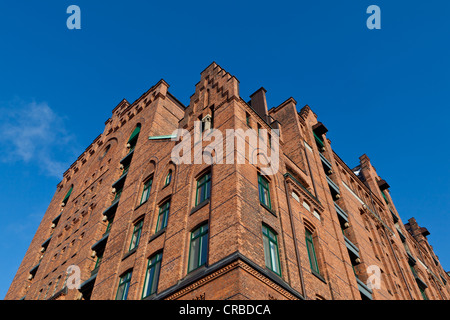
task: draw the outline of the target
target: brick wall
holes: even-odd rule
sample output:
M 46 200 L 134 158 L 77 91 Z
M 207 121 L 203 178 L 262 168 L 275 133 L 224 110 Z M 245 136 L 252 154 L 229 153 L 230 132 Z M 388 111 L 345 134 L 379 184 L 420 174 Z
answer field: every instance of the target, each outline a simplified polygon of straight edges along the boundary
M 132 104 L 125 100 L 119 103 L 105 124 L 105 129 L 65 173 L 9 289 L 5 299 L 115 299 L 121 275 L 132 270 L 128 299 L 141 299 L 149 257 L 162 252 L 161 268 L 157 290 L 149 299 L 423 299 L 423 291 L 428 299 L 448 299 L 450 295 L 448 278 L 426 238 L 427 233 L 413 218 L 404 226 L 387 189 L 380 189 L 381 180 L 365 154 L 360 159 L 360 166 L 350 169 L 332 149 L 326 130 L 308 105 L 298 112 L 297 103 L 292 97 L 267 112 L 264 87 L 256 91 L 247 102 L 239 96 L 239 80 L 213 62 L 203 71 L 187 108 L 168 92 L 169 85 L 162 79 Z M 272 209 L 259 204 L 258 173 L 263 165 L 250 163 L 249 154 L 245 154 L 246 164 L 177 164 L 171 160 L 171 151 L 180 143 L 167 138 L 176 129 L 184 129 L 194 134 L 194 121 L 202 120 L 207 116 L 213 117 L 213 127 L 223 132 L 227 129 L 281 129 L 279 171 L 268 177 Z M 190 238 L 193 230 L 205 222 L 208 226 L 206 265 L 188 273 Z M 266 266 L 262 229 L 263 223 L 276 234 L 280 267 L 278 275 Z M 200 206 L 195 206 L 197 179 L 206 172 L 211 173 L 211 197 Z M 65 288 L 66 271 L 71 264 L 79 267 L 83 284 L 80 290 Z M 373 289 L 367 288 L 368 269 L 374 265 L 381 271 L 381 288 Z M 169 199 L 170 205 L 167 226 L 162 232 L 155 232 L 160 208 Z M 135 224 L 143 220 L 139 244 L 135 250 L 129 250 Z M 306 238 L 308 231 L 311 235 L 318 269 L 311 268 Z M 134 151 L 128 155 L 128 139 L 139 123 L 141 128 Z M 152 185 L 148 200 L 141 204 L 144 183 L 151 177 Z M 119 186 L 123 183 L 123 190 L 116 206 L 111 207 L 114 202 L 113 186 Z M 61 202 L 72 185 L 74 190 L 63 208 Z M 108 222 L 105 216 L 114 213 L 109 232 L 105 237 Z M 120 166 L 132 158 L 126 176 Z M 170 169 L 173 173 L 170 185 L 163 185 Z M 235 144 L 231 152 L 235 159 L 240 151 Z M 223 141 L 224 158 L 230 141 Z M 98 269 L 94 270 L 99 255 L 102 259 Z M 190 152 L 198 150 L 192 141 Z M 202 141 L 202 147 L 208 146 L 211 141 Z M 51 225 L 59 215 L 56 227 Z

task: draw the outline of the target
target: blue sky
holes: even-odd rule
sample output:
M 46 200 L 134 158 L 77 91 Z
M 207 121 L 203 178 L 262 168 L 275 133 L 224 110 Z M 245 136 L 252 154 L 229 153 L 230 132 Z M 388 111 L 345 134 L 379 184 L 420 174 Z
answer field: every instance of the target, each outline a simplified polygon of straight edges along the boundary
M 0 180 L 0 248 L 3 256 L 0 262 L 0 299 L 4 296 L 65 170 L 101 132 L 114 107 L 124 98 L 132 102 L 163 77 L 171 86 L 169 90 L 181 101 L 187 105 L 202 72 L 213 60 L 239 79 L 241 96 L 245 99 L 262 85 L 266 88 L 269 107 L 276 106 L 291 96 L 297 100 L 299 108 L 309 104 L 329 130 L 328 136 L 334 149 L 351 168 L 357 165 L 359 156 L 366 153 L 379 173 L 391 186 L 391 193 L 403 222 L 413 216 L 432 233 L 429 238 L 445 270 L 450 270 L 449 207 L 449 146 L 448 142 L 450 83 L 450 26 L 448 22 L 450 1 L 349 1 L 170 1 L 79 1 L 16 1 L 0 2 Z M 381 30 L 368 30 L 366 9 L 371 3 L 381 7 Z M 81 8 L 81 30 L 68 30 L 66 8 L 74 3 Z

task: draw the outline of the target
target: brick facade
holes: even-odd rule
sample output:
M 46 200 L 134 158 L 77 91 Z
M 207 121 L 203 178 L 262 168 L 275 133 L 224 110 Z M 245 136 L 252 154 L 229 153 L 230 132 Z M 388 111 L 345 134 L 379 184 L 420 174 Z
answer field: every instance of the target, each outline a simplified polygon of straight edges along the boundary
M 264 88 L 257 90 L 247 102 L 240 97 L 238 80 L 213 62 L 204 70 L 187 107 L 169 93 L 167 83 L 162 79 L 132 104 L 124 99 L 112 112 L 112 117 L 106 121 L 104 130 L 65 173 L 9 289 L 5 299 L 93 299 L 116 299 L 121 276 L 131 272 L 126 299 L 142 299 L 149 258 L 161 253 L 160 270 L 156 291 L 144 299 L 335 299 L 403 300 L 408 299 L 449 299 L 450 293 L 449 276 L 443 269 L 427 239 L 428 231 L 418 225 L 414 217 L 404 226 L 389 194 L 389 185 L 379 177 L 367 156 L 360 157 L 360 165 L 350 169 L 333 150 L 326 136 L 327 130 L 310 107 L 305 106 L 298 113 L 295 99 L 291 98 L 268 111 Z M 270 207 L 261 204 L 258 177 L 261 165 L 249 163 L 249 155 L 245 154 L 246 164 L 196 164 L 174 163 L 170 153 L 180 143 L 169 138 L 175 129 L 185 129 L 193 134 L 195 122 L 210 117 L 213 128 L 223 132 L 227 129 L 280 129 L 280 148 L 279 169 L 274 175 L 266 176 L 270 198 Z M 205 263 L 194 271 L 189 270 L 192 236 L 197 226 L 207 226 Z M 263 225 L 269 228 L 276 236 L 279 271 L 269 268 L 264 246 Z M 198 204 L 197 181 L 206 173 L 210 174 L 210 197 Z M 67 268 L 73 265 L 80 268 L 81 289 L 67 289 Z M 381 288 L 370 288 L 368 284 L 369 272 L 374 265 L 381 274 Z M 161 229 L 163 206 L 170 202 L 166 227 Z M 141 221 L 142 225 L 138 244 L 134 249 L 130 244 Z M 147 201 L 142 202 L 145 185 L 151 179 L 152 183 Z M 130 137 L 139 125 L 140 129 L 137 140 L 130 142 Z M 238 151 L 234 145 L 231 156 L 236 159 Z M 168 172 L 172 171 L 170 183 L 166 184 Z M 315 255 L 316 267 L 311 262 L 310 255 Z M 206 147 L 211 142 L 203 141 L 201 146 Z M 72 187 L 68 200 L 63 200 Z M 192 145 L 193 154 L 199 149 Z

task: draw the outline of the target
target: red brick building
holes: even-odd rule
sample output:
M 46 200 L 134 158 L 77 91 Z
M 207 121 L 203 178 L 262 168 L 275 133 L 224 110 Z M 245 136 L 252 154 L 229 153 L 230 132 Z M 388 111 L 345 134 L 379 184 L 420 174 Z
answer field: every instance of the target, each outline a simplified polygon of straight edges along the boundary
M 264 88 L 259 89 L 246 102 L 239 94 L 239 81 L 213 62 L 204 70 L 187 107 L 182 104 L 168 91 L 169 85 L 162 79 L 134 102 L 121 101 L 105 124 L 105 129 L 65 173 L 9 289 L 5 299 L 45 300 L 50 299 L 298 299 L 357 299 L 390 300 L 450 299 L 449 278 L 427 240 L 428 231 L 412 219 L 404 225 L 390 196 L 388 183 L 380 177 L 366 155 L 361 156 L 359 166 L 350 169 L 332 149 L 325 127 L 308 105 L 297 111 L 297 103 L 292 97 L 268 111 Z M 184 129 L 193 134 L 196 121 L 222 132 L 231 129 L 279 130 L 279 169 L 274 175 L 263 176 L 259 164 L 175 163 L 170 153 L 179 142 L 171 138 L 175 129 Z M 228 154 L 234 160 L 240 151 L 235 147 Z M 206 147 L 211 142 L 203 141 L 200 146 Z M 77 274 L 80 280 L 78 290 L 76 286 Z

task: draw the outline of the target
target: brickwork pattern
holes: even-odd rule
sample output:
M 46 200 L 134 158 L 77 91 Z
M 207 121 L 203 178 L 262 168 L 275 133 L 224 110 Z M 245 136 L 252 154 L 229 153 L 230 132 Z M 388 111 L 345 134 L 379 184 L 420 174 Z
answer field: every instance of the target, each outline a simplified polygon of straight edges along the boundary
M 239 81 L 214 62 L 204 70 L 187 107 L 183 105 L 168 91 L 169 85 L 162 79 L 132 104 L 125 100 L 121 101 L 105 124 L 105 129 L 65 173 L 9 289 L 5 299 L 43 300 L 48 299 L 115 299 L 121 276 L 132 270 L 128 299 L 142 299 L 148 259 L 157 253 L 163 253 L 157 291 L 145 299 L 325 299 L 329 300 L 368 299 L 378 300 L 435 299 L 447 300 L 450 296 L 449 279 L 427 239 L 428 231 L 418 225 L 414 218 L 404 225 L 385 185 L 366 155 L 361 156 L 359 167 L 351 169 L 334 152 L 326 135 L 326 129 L 308 105 L 297 111 L 297 102 L 292 97 L 269 111 L 265 101 L 265 88 L 260 88 L 247 102 L 239 96 Z M 194 122 L 207 117 L 213 118 L 213 127 L 223 132 L 227 129 L 280 129 L 280 164 L 278 173 L 268 177 L 271 200 L 271 209 L 260 204 L 258 186 L 259 164 L 175 164 L 171 158 L 171 150 L 179 143 L 168 138 L 176 128 L 194 132 Z M 197 270 L 188 273 L 190 239 L 192 230 L 205 222 L 208 226 L 208 247 L 206 264 Z M 281 276 L 266 268 L 262 231 L 263 223 L 276 233 L 281 271 Z M 207 172 L 211 173 L 211 197 L 196 207 L 196 180 Z M 81 269 L 81 290 L 67 289 L 67 268 L 73 264 Z M 159 210 L 166 201 L 171 201 L 166 229 L 156 232 Z M 381 289 L 368 288 L 369 266 L 379 266 L 381 274 Z M 311 232 L 318 268 L 315 272 L 311 267 L 306 237 Z M 134 228 L 141 220 L 143 224 L 137 249 L 129 250 Z M 132 153 L 127 146 L 130 136 L 139 123 L 141 130 Z M 147 201 L 141 203 L 144 185 L 151 178 L 151 190 Z M 71 187 L 73 191 L 65 205 L 60 204 Z M 165 186 L 168 171 L 172 169 L 172 181 Z M 114 200 L 115 194 L 122 187 L 119 200 Z M 239 151 L 235 146 L 233 151 L 234 158 Z M 130 158 L 128 172 L 123 173 Z M 95 268 L 99 255 L 102 262 Z M 202 146 L 206 146 L 211 142 L 203 141 Z

